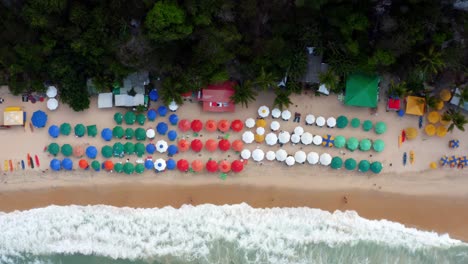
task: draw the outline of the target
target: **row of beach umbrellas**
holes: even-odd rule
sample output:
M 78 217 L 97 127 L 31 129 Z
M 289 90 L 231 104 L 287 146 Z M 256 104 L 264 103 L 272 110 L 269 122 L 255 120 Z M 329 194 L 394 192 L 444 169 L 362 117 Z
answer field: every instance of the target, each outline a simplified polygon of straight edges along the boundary
M 218 149 L 224 152 L 231 149 L 239 153 L 243 148 L 244 144 L 241 140 L 237 140 L 231 141 L 227 139 L 221 139 L 219 140 L 209 139 L 204 142 L 199 139 L 194 139 L 190 141 L 184 139 L 178 140 L 178 147 L 181 152 L 188 151 L 190 149 L 195 152 L 200 152 L 204 147 L 208 151 L 213 152 Z
M 159 122 L 155 128 L 144 129 L 140 127 L 135 129 L 131 128 L 124 128 L 120 126 L 116 126 L 111 130 L 110 128 L 106 128 L 101 131 L 101 137 L 106 141 L 110 141 L 114 138 L 120 139 L 125 137 L 127 139 L 132 139 L 134 138 L 139 141 L 143 141 L 147 139 L 153 140 L 156 136 L 156 133 L 160 135 L 167 135 L 168 139 L 171 141 L 177 140 L 178 134 L 175 130 L 169 130 L 169 126 L 164 122 Z
M 208 160 L 205 164 L 200 160 L 197 159 L 192 161 L 191 163 L 185 159 L 181 159 L 177 161 L 177 168 L 179 171 L 186 172 L 190 171 L 195 172 L 200 172 L 204 169 L 210 173 L 214 173 L 219 171 L 225 173 L 232 171 L 237 173 L 242 171 L 244 168 L 244 162 L 239 160 L 235 160 L 231 162 L 224 160 L 218 162 L 212 159 Z
M 377 161 L 372 163 L 367 160 L 362 160 L 358 163 L 355 159 L 351 158 L 349 158 L 343 161 L 342 157 L 336 156 L 334 157 L 333 157 L 331 162 L 330 167 L 334 169 L 340 169 L 344 166 L 345 169 L 351 171 L 356 169 L 357 167 L 360 172 L 366 172 L 370 170 L 371 171 L 376 174 L 380 173 L 382 171 L 383 167 L 382 163 Z
M 184 132 L 191 130 L 196 133 L 197 133 L 204 129 L 209 132 L 213 132 L 218 130 L 222 132 L 227 132 L 231 130 L 235 132 L 239 132 L 243 130 L 244 126 L 242 121 L 237 119 L 232 121 L 232 122 L 224 119 L 217 121 L 211 119 L 206 121 L 205 123 L 198 119 L 190 121 L 186 119 L 182 119 L 178 124 L 179 129 Z
M 458 157 L 454 155 L 450 155 L 452 156 L 442 156 L 440 160 L 439 161 L 440 165 L 443 166 L 448 165 L 454 167 L 452 166 L 456 166 L 460 164 L 464 166 L 468 166 L 468 161 L 467 156 L 462 156 Z
M 83 137 L 87 132 L 87 136 L 94 137 L 98 134 L 98 130 L 96 125 L 92 125 L 86 126 L 82 124 L 76 124 L 73 129 L 74 133 L 74 135 L 78 137 Z M 61 135 L 67 136 L 71 134 L 72 128 L 70 124 L 68 123 L 63 123 L 59 126 L 55 125 L 51 125 L 48 130 L 49 135 L 53 138 L 57 138 L 60 134 Z
M 136 113 L 132 111 L 128 111 L 124 114 L 118 112 L 114 114 L 113 118 L 117 125 L 120 125 L 124 123 L 128 125 L 132 125 L 136 123 L 140 125 L 144 125 L 146 121 L 155 121 L 158 116 L 163 117 L 167 116 L 168 108 L 165 106 L 161 106 L 155 110 L 156 109 L 149 109 L 146 114 L 142 113 Z M 175 114 L 171 114 L 168 119 L 171 124 L 176 125 L 178 121 L 178 116 Z

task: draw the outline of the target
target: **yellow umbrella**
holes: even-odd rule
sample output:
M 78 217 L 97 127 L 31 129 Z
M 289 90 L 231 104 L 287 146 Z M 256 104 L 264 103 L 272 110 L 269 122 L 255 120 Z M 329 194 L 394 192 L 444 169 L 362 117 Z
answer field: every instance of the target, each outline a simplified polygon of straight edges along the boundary
M 265 135 L 263 135 L 255 134 L 254 138 L 257 143 L 262 143 L 264 141 L 265 137 Z
M 439 112 L 433 111 L 428 114 L 428 121 L 433 124 L 436 124 L 441 118 L 440 114 L 438 113 Z
M 406 129 L 406 138 L 410 140 L 416 138 L 418 134 L 418 130 L 416 128 L 412 127 Z
M 450 123 L 450 121 L 446 121 L 441 118 L 440 121 L 441 124 L 445 126 L 448 126 Z
M 430 165 L 431 170 L 432 169 L 436 169 L 437 167 L 437 163 L 435 162 L 431 162 Z
M 435 106 L 435 110 L 439 111 L 443 109 L 444 105 L 444 102 L 441 100 L 437 100 L 437 102 Z
M 257 119 L 256 124 L 257 127 L 261 127 L 265 128 L 266 126 L 266 121 L 263 119 Z
M 428 124 L 427 126 L 426 124 L 425 131 L 428 136 L 432 136 L 435 135 L 436 129 L 434 125 L 432 124 Z
M 445 126 L 441 125 L 439 126 L 438 126 L 436 130 L 437 130 L 436 133 L 438 137 L 442 137 L 446 136 L 447 132 L 447 128 Z
M 446 102 L 450 100 L 451 96 L 451 92 L 447 89 L 443 89 L 440 93 L 440 97 L 442 101 Z

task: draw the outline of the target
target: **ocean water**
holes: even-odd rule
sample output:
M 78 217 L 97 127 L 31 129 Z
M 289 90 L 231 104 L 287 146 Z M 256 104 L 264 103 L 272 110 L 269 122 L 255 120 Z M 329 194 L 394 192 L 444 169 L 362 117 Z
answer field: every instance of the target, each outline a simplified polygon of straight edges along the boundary
M 10 213 L 0 213 L 0 263 L 126 263 L 224 263 L 228 264 L 249 263 L 383 263 L 468 263 L 468 245 L 444 235 L 407 228 L 401 224 L 383 220 L 377 221 L 362 218 L 352 211 L 331 213 L 317 209 L 297 208 L 255 209 L 246 204 L 220 206 L 208 205 L 184 206 L 179 209 L 168 207 L 157 209 L 120 208 L 108 206 L 54 206 Z

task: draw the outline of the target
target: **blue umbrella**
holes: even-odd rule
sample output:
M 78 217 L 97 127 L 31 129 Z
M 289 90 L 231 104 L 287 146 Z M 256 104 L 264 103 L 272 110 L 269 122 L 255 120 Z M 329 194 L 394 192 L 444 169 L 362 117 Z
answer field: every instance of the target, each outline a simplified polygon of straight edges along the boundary
M 442 156 L 444 157 L 441 157 L 440 161 L 440 165 L 443 166 L 447 164 L 448 164 L 448 157 L 446 156 Z
M 50 125 L 48 132 L 51 137 L 56 138 L 59 136 L 60 132 L 60 128 L 58 126 L 54 125 L 52 125 L 51 127 Z
M 399 117 L 403 117 L 405 114 L 404 110 L 403 109 L 399 109 L 401 110 L 397 110 L 399 111 L 397 112 Z
M 72 170 L 73 168 L 73 162 L 72 160 L 68 158 L 64 158 L 61 164 L 64 169 L 67 170 Z
M 154 89 L 150 91 L 149 96 L 150 100 L 153 101 L 157 101 L 159 97 L 158 91 Z
M 146 169 L 150 170 L 154 168 L 154 165 L 152 160 L 148 159 L 147 159 L 144 164 Z
M 168 111 L 168 110 L 166 106 L 162 106 L 158 107 L 158 113 L 159 115 L 165 117 Z
M 178 115 L 176 114 L 171 114 L 169 117 L 169 122 L 173 125 L 177 125 L 177 124 L 179 120 Z
M 110 141 L 112 138 L 113 134 L 111 129 L 110 128 L 106 128 L 102 130 L 101 134 L 102 138 L 106 141 Z
M 172 130 L 168 132 L 168 138 L 170 141 L 174 141 L 177 137 L 177 132 L 173 130 Z
M 61 164 L 60 160 L 56 159 L 52 159 L 50 163 L 50 168 L 55 171 L 59 171 L 61 168 Z
M 34 112 L 31 118 L 31 121 L 34 126 L 38 128 L 41 128 L 45 126 L 47 122 L 47 114 L 44 112 L 40 110 Z
M 153 154 L 156 150 L 156 146 L 152 143 L 151 143 L 146 146 L 146 150 L 148 154 Z
M 159 122 L 156 128 L 157 132 L 161 135 L 165 135 L 168 129 L 168 125 L 164 122 Z
M 178 153 L 178 147 L 175 145 L 170 145 L 167 150 L 169 156 L 172 156 Z
M 176 168 L 176 164 L 175 160 L 171 159 L 168 159 L 166 162 L 166 168 L 169 170 L 174 170 Z
M 150 109 L 147 113 L 147 117 L 149 121 L 153 121 L 157 118 L 157 114 L 156 110 L 152 109 Z
M 97 158 L 96 157 L 98 152 L 96 147 L 92 146 L 88 146 L 86 150 L 86 154 L 88 158 L 93 159 Z

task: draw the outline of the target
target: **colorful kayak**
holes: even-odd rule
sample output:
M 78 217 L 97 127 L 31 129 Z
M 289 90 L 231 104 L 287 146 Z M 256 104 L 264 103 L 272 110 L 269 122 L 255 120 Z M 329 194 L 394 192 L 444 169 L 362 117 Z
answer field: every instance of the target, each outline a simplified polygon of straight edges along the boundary
M 31 168 L 34 169 L 34 164 L 33 159 L 30 155 L 29 159 L 30 159 Z
M 400 134 L 398 137 L 398 147 L 400 148 L 402 144 L 402 137 Z
M 402 142 L 405 142 L 406 138 L 406 131 L 404 130 L 403 129 L 401 135 L 402 138 Z
M 414 164 L 415 160 L 415 156 L 414 151 L 411 150 L 409 155 L 410 163 L 410 164 Z
M 28 167 L 29 167 L 33 166 L 31 164 L 31 158 L 29 152 L 27 155 L 27 163 Z
M 40 167 L 40 163 L 39 159 L 37 155 L 35 155 L 35 159 L 37 167 Z
M 9 160 L 10 173 L 11 172 L 15 171 L 14 170 L 14 168 L 12 160 Z
M 25 165 L 24 160 L 21 160 L 21 166 L 23 170 L 25 169 Z
M 4 170 L 5 172 L 9 171 L 9 165 L 8 160 L 4 160 Z
M 404 152 L 403 157 L 403 165 L 406 166 L 407 160 L 407 154 L 408 153 Z

